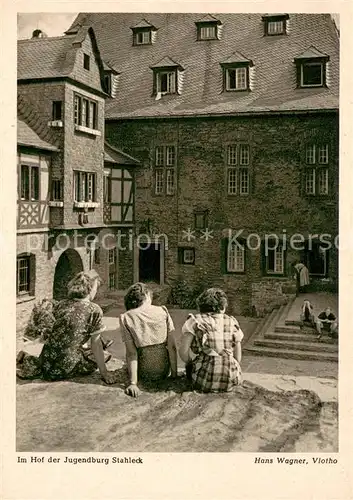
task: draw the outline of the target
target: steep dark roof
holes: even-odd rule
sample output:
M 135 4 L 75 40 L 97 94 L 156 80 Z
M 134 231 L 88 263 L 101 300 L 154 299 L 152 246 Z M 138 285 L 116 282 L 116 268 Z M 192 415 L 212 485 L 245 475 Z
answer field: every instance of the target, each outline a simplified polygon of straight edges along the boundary
M 90 36 L 96 56 L 97 63 L 103 72 L 103 63 L 96 43 L 96 39 L 93 30 L 86 26 L 81 27 L 77 27 L 77 32 L 65 36 L 53 37 L 35 38 L 18 41 L 17 72 L 17 77 L 19 81 L 69 77 L 79 81 L 79 75 L 74 74 L 74 70 L 77 53 L 82 43 L 88 35 Z M 102 91 L 102 87 L 96 87 L 97 90 Z
M 118 92 L 115 99 L 109 99 L 106 103 L 106 119 L 149 117 L 206 115 L 321 110 L 338 109 L 339 77 L 339 41 L 334 24 L 329 14 L 290 14 L 288 22 L 288 34 L 283 36 L 264 36 L 264 25 L 261 14 L 231 14 L 221 13 L 213 15 L 223 23 L 219 41 L 197 41 L 195 21 L 203 19 L 205 14 L 160 14 L 92 13 L 79 15 L 73 24 L 82 22 L 93 27 L 103 58 L 115 66 L 121 75 Z M 312 46 L 330 57 L 327 70 L 328 88 L 296 89 L 296 70 L 294 59 Z M 157 101 L 152 94 L 153 82 L 153 67 L 166 56 L 177 62 L 185 69 L 181 95 L 163 97 Z M 252 92 L 222 92 L 223 79 L 220 63 L 225 61 L 236 52 L 244 55 L 254 63 L 251 76 Z M 151 24 L 159 27 L 155 42 L 149 46 L 133 46 L 130 27 L 138 24 L 145 16 Z
M 139 164 L 139 160 L 136 159 L 124 152 L 112 146 L 107 142 L 105 142 L 104 147 L 104 161 L 110 163 L 122 165 L 131 165 L 129 166 L 135 165 L 135 166 Z
M 17 145 L 33 147 L 40 149 L 52 151 L 57 151 L 59 149 L 55 143 L 55 138 L 50 128 L 40 118 L 32 104 L 28 101 L 27 97 L 25 100 L 21 95 L 18 95 L 17 100 Z

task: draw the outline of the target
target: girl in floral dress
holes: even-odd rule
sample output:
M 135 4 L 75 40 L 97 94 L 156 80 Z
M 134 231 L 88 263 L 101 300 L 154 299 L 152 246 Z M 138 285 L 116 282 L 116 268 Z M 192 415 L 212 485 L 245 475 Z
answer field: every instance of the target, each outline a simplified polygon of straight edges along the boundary
M 105 328 L 102 321 L 103 313 L 100 307 L 92 301 L 97 291 L 98 279 L 93 279 L 87 274 L 81 271 L 68 285 L 68 298 L 59 302 L 53 309 L 55 320 L 52 330 L 45 342 L 39 357 L 32 356 L 22 351 L 17 355 L 17 375 L 21 378 L 42 378 L 46 380 L 61 380 L 92 373 L 98 368 L 103 379 L 107 383 L 114 383 L 116 377 L 113 372 L 109 372 L 105 366 L 104 355 L 100 334 Z M 93 355 L 82 347 L 90 340 Z
M 197 300 L 199 314 L 190 314 L 182 328 L 182 339 L 179 353 L 182 360 L 186 363 L 187 371 L 190 375 L 194 389 L 204 392 L 216 392 L 231 391 L 234 386 L 241 383 L 241 343 L 243 335 L 238 322 L 234 317 L 226 315 L 227 297 L 221 289 L 211 288 L 201 294 Z

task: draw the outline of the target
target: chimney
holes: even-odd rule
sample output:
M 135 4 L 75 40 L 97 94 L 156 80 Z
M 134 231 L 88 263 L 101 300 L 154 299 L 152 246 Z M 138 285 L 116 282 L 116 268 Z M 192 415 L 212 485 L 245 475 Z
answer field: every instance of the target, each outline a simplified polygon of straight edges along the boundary
M 46 33 L 45 33 L 41 30 L 39 29 L 37 29 L 33 31 L 32 35 L 32 39 L 40 38 L 44 38 L 47 37 Z

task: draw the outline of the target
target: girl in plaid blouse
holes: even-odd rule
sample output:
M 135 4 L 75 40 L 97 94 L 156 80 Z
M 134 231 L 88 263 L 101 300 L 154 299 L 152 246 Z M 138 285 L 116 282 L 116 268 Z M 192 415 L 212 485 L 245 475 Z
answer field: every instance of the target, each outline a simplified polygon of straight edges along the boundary
M 244 336 L 236 319 L 225 314 L 227 303 L 227 297 L 221 289 L 211 288 L 201 294 L 197 300 L 199 314 L 190 314 L 182 329 L 182 338 L 180 350 L 180 356 L 187 366 L 187 371 L 191 372 L 191 378 L 194 389 L 204 392 L 217 392 L 230 391 L 236 385 L 241 384 L 241 370 L 240 366 L 241 356 L 241 342 Z

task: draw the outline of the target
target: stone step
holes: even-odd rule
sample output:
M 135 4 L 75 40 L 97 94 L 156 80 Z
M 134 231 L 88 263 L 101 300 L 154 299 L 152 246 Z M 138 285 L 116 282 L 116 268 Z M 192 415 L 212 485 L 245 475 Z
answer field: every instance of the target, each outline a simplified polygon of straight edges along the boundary
M 250 346 L 245 349 L 245 354 L 260 356 L 281 358 L 290 359 L 320 361 L 338 362 L 338 353 L 317 352 L 313 351 L 306 351 L 287 349 L 280 349 L 280 350 L 272 348 L 260 346 Z
M 287 319 L 285 321 L 285 325 L 292 326 L 296 326 L 300 327 L 302 324 L 302 322 L 298 319 L 299 320 Z
M 287 333 L 299 333 L 301 332 L 301 328 L 296 326 L 288 326 L 285 324 L 277 324 L 274 329 L 275 332 L 282 333 L 280 332 Z
M 297 341 L 308 342 L 312 342 L 317 337 L 317 333 L 305 333 L 301 332 L 301 333 L 284 332 L 280 332 L 274 331 L 276 332 L 269 332 L 264 335 L 264 338 L 269 339 L 276 340 Z M 326 337 L 322 337 L 323 340 Z
M 325 352 L 334 353 L 338 353 L 338 345 L 336 344 L 326 343 L 317 341 L 315 342 L 290 341 L 286 340 L 274 340 L 266 338 L 259 340 L 255 340 L 254 343 L 255 346 L 259 346 L 277 349 L 280 350 L 285 349 L 303 351 Z

